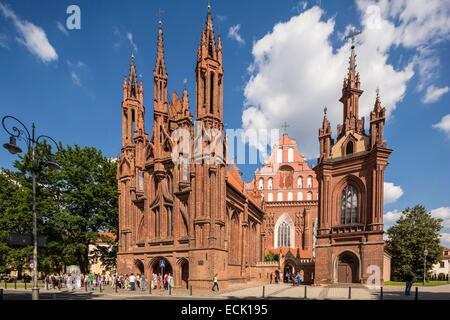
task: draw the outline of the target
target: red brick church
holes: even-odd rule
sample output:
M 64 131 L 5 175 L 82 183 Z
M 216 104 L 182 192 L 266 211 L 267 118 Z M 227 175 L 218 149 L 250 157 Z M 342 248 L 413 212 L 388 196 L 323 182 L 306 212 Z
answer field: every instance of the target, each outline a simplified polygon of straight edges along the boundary
M 273 148 L 274 152 L 262 168 L 257 170 L 253 181 L 245 185 L 237 165 L 226 163 L 227 144 L 224 132 L 223 114 L 226 110 L 223 106 L 224 76 L 221 37 L 215 37 L 210 5 L 197 53 L 196 74 L 196 114 L 191 112 L 188 92 L 185 87 L 180 97 L 175 91 L 169 100 L 167 89 L 168 79 L 164 56 L 163 29 L 160 20 L 157 35 L 156 63 L 153 72 L 153 125 L 150 133 L 146 132 L 143 82 L 137 80 L 137 73 L 133 55 L 128 76 L 123 83 L 122 118 L 122 149 L 118 162 L 119 212 L 119 250 L 117 258 L 118 273 L 173 273 L 176 287 L 210 288 L 213 277 L 217 274 L 222 287 L 267 280 L 268 275 L 277 269 L 282 272 L 303 270 L 307 280 L 318 284 L 340 282 L 367 282 L 369 264 L 379 266 L 383 271 L 383 176 L 390 151 L 383 139 L 385 112 L 378 95 L 370 119 L 370 132 L 366 134 L 363 121 L 358 114 L 358 100 L 361 94 L 359 75 L 356 71 L 355 52 L 352 46 L 349 70 L 342 89 L 343 125 L 339 126 L 335 143 L 326 114 L 319 133 L 320 155 L 317 166 L 311 168 L 301 154 L 295 141 L 285 133 Z M 191 147 L 200 144 L 206 152 L 187 155 L 180 152 L 180 161 L 174 161 L 173 155 L 183 143 Z M 281 253 L 281 265 L 275 266 L 263 262 L 266 254 L 270 252 Z M 223 139 L 196 140 L 196 131 L 208 136 L 211 131 Z M 173 134 L 181 130 L 189 133 L 189 140 L 175 139 Z M 220 142 L 212 147 L 212 140 Z M 164 271 L 159 265 L 164 260 Z

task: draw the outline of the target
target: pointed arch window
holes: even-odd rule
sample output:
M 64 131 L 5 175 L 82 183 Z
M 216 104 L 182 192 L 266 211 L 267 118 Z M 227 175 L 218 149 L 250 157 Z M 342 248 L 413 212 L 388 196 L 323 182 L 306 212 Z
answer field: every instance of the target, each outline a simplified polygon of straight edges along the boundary
M 291 226 L 285 221 L 283 221 L 278 227 L 278 238 L 277 247 L 290 247 L 290 240 Z
M 273 180 L 274 179 L 270 178 L 268 180 L 268 189 L 271 190 L 273 189 Z
M 308 201 L 312 200 L 312 192 L 308 192 L 307 195 L 307 200 L 310 200 Z
M 272 202 L 273 200 L 273 194 L 272 193 L 268 193 L 268 202 Z
M 297 195 L 297 201 L 302 201 L 303 199 L 303 193 L 302 192 L 298 192 Z
M 346 154 L 348 155 L 353 153 L 354 151 L 354 145 L 352 141 L 348 141 L 347 145 L 346 146 Z
M 359 210 L 359 193 L 356 187 L 352 185 L 347 185 L 344 189 L 341 194 L 341 224 L 352 224 L 358 222 Z

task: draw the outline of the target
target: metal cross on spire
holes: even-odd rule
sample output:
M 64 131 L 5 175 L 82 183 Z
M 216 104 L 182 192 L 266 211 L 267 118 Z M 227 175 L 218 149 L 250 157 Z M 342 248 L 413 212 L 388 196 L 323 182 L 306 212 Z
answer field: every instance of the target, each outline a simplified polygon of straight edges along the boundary
M 285 121 L 281 127 L 283 128 L 283 132 L 286 133 L 287 133 L 287 129 L 289 126 L 286 121 Z
M 158 18 L 160 20 L 158 20 L 160 28 L 162 25 L 162 16 L 164 12 L 164 10 L 160 9 L 158 11 Z
M 358 30 L 354 27 L 353 27 L 350 32 L 345 38 L 346 40 L 351 39 L 352 45 L 354 48 L 355 41 L 355 37 L 361 34 L 362 32 Z

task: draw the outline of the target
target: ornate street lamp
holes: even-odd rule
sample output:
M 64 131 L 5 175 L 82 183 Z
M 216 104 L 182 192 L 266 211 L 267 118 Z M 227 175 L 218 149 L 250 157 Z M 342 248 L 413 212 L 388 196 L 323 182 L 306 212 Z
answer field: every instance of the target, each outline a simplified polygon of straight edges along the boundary
M 424 254 L 424 269 L 423 280 L 423 284 L 425 287 L 426 277 L 426 260 L 428 253 L 428 251 L 425 247 Z
M 57 142 L 52 138 L 45 135 L 41 135 L 35 138 L 35 126 L 33 122 L 31 133 L 23 123 L 17 118 L 10 116 L 4 116 L 2 119 L 2 125 L 4 129 L 10 136 L 9 143 L 5 143 L 3 146 L 12 154 L 18 154 L 22 152 L 22 150 L 17 144 L 17 138 L 21 139 L 26 142 L 27 148 L 27 153 L 32 162 L 31 170 L 32 182 L 32 192 L 33 196 L 32 200 L 33 214 L 33 277 L 32 300 L 39 300 L 39 289 L 37 285 L 37 265 L 38 261 L 37 254 L 38 243 L 37 238 L 37 228 L 36 205 L 36 170 L 41 164 L 51 169 L 60 169 L 59 165 L 54 160 L 52 155 L 50 160 L 42 160 L 37 158 L 36 153 L 36 148 L 42 144 L 41 140 L 45 141 L 48 140 L 54 143 L 57 149 L 60 150 Z M 15 121 L 20 127 L 14 126 L 10 129 L 8 129 L 5 123 L 7 119 Z

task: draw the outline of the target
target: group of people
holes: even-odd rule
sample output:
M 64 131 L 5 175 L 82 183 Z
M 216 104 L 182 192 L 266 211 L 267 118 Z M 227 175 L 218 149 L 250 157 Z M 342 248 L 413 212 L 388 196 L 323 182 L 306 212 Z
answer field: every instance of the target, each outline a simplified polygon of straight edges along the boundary
M 174 279 L 171 273 L 165 274 L 162 277 L 160 273 L 158 274 L 153 273 L 152 276 L 152 282 L 151 280 L 152 289 L 162 289 L 169 290 L 169 288 L 173 289 L 174 285 Z
M 138 289 L 142 291 L 146 290 L 147 288 L 147 281 L 144 275 L 139 273 L 135 275 L 132 272 L 130 275 L 126 274 L 115 274 L 112 276 L 111 287 L 114 289 L 123 289 L 132 291 L 136 291 Z
M 295 286 L 301 285 L 302 282 L 304 278 L 304 272 L 305 271 L 301 270 L 300 271 L 291 273 L 287 271 L 284 278 L 284 282 L 287 283 L 292 283 L 294 287 Z M 278 283 L 280 282 L 280 272 L 277 270 L 274 275 L 272 272 L 269 276 L 271 285 L 273 282 Z

